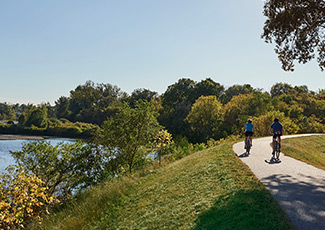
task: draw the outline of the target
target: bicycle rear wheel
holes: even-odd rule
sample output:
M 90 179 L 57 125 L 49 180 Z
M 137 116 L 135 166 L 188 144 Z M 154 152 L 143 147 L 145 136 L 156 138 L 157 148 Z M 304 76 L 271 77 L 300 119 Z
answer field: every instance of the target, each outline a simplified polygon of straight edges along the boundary
M 276 150 L 275 151 L 275 156 L 278 161 L 280 154 L 280 145 L 276 140 L 275 147 Z
M 246 154 L 249 155 L 250 153 L 251 143 L 250 145 L 250 140 L 248 139 L 246 143 Z

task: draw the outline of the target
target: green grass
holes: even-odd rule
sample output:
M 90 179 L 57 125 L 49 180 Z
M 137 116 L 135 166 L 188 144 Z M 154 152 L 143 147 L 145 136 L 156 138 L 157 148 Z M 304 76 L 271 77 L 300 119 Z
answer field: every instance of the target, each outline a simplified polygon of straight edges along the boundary
M 136 176 L 130 181 L 120 182 L 120 187 L 124 189 L 118 194 L 117 181 L 98 187 L 77 202 L 47 220 L 47 224 L 43 224 L 43 229 L 167 229 L 192 229 L 197 230 L 202 229 L 293 229 L 290 223 L 276 201 L 252 173 L 235 155 L 232 150 L 233 142 L 224 142 L 218 146 L 195 153 L 175 162 L 148 172 L 145 176 Z M 93 209 L 95 213 L 84 214 L 81 210 L 86 209 Z M 115 196 L 105 194 L 111 194 L 112 190 L 116 191 Z M 95 203 L 93 208 L 88 207 L 89 203 Z M 101 200 L 102 195 L 110 197 Z M 98 208 L 94 210 L 97 204 Z M 78 222 L 83 220 L 82 224 Z
M 284 139 L 282 141 L 282 146 L 281 150 L 284 154 L 294 158 L 305 162 L 321 169 L 325 170 L 325 134 L 320 136 L 314 136 L 294 138 Z
M 103 215 L 111 219 L 115 219 L 119 209 L 122 206 L 123 198 L 128 192 L 132 190 L 135 185 L 135 181 L 131 178 L 120 178 L 122 179 L 115 180 L 101 184 L 101 185 L 92 187 L 90 191 L 86 192 L 68 203 L 63 205 L 56 210 L 52 210 L 50 214 L 44 217 L 40 226 L 38 225 L 29 226 L 29 229 L 42 229 L 46 230 L 50 229 L 61 230 L 74 230 L 90 229 L 89 225 L 96 222 Z

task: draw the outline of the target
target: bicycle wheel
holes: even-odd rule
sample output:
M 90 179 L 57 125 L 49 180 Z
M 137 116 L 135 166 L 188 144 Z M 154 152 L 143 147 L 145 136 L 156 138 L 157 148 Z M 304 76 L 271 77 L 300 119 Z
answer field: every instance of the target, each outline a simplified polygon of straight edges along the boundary
M 249 155 L 250 153 L 251 143 L 250 145 L 250 140 L 248 139 L 246 143 L 246 154 Z
M 276 159 L 279 160 L 280 152 L 280 144 L 276 141 L 275 145 L 276 149 L 275 154 Z

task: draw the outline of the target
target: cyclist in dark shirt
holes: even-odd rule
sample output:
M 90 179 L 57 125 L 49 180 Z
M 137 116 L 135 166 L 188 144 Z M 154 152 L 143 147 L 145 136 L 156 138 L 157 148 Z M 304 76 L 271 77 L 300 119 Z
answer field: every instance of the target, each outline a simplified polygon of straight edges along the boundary
M 275 150 L 275 142 L 277 137 L 278 139 L 278 143 L 281 144 L 281 136 L 283 133 L 283 125 L 280 123 L 278 118 L 274 118 L 274 124 L 273 122 L 269 129 L 269 133 L 272 134 L 273 134 L 273 151 L 272 154 L 274 154 Z M 273 129 L 273 133 L 272 132 Z

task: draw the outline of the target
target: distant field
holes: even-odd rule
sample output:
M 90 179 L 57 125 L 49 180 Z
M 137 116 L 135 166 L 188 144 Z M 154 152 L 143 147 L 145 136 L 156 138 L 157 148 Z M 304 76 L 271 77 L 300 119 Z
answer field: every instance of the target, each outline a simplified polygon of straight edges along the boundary
M 325 135 L 321 135 L 319 136 L 311 136 L 307 137 L 291 138 L 282 140 L 282 147 L 281 151 L 286 155 L 305 162 L 309 164 L 319 168 L 325 170 Z

